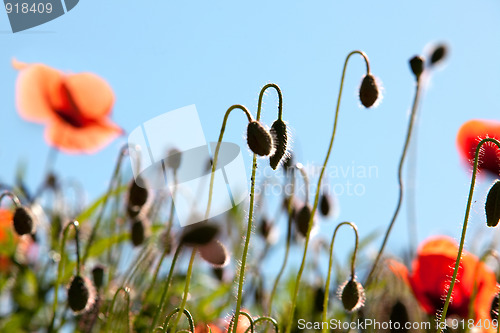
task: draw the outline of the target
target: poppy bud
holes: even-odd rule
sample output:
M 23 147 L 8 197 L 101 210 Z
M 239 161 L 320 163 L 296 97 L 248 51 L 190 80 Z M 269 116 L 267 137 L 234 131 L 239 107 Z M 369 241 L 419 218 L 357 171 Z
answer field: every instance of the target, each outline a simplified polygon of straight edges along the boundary
M 267 219 L 268 218 L 262 218 L 259 229 L 260 233 L 263 237 L 263 238 L 267 239 L 271 231 L 272 227 L 272 226 Z
M 423 73 L 424 69 L 424 59 L 420 56 L 414 56 L 414 57 L 410 59 L 409 63 L 412 71 L 418 80 L 421 74 Z
M 135 220 L 132 222 L 131 233 L 131 239 L 134 246 L 138 246 L 142 244 L 144 242 L 145 238 L 145 228 L 144 224 L 142 220 Z
M 321 194 L 320 203 L 320 211 L 322 215 L 326 217 L 327 216 L 329 215 L 331 208 L 331 199 L 327 194 L 323 193 Z
M 224 269 L 221 267 L 213 267 L 212 270 L 213 274 L 214 274 L 218 281 L 222 282 L 223 281 Z
M 193 246 L 200 245 L 205 245 L 211 242 L 219 232 L 219 228 L 217 226 L 208 224 L 203 224 L 197 223 L 199 224 L 192 225 L 184 228 L 183 233 L 181 237 L 181 243 L 185 243 L 185 244 Z
M 71 309 L 75 312 L 80 312 L 85 311 L 90 308 L 93 302 L 93 298 L 94 294 L 92 287 L 87 280 L 76 274 L 72 280 L 68 289 L 67 294 L 68 299 L 68 303 Z
M 499 293 L 497 293 L 493 299 L 491 305 L 490 312 L 490 316 L 492 320 L 496 320 L 498 319 L 499 303 Z
M 285 154 L 287 149 L 287 141 L 288 141 L 286 124 L 280 119 L 277 119 L 272 125 L 270 131 L 273 138 L 274 146 L 275 150 L 273 155 L 270 158 L 270 165 L 274 171 L 275 170 Z
M 361 103 L 367 108 L 369 108 L 373 106 L 377 100 L 379 96 L 379 89 L 377 85 L 375 77 L 371 74 L 366 74 L 363 79 L 359 91 L 359 95 Z
M 147 188 L 143 187 L 145 184 L 144 180 L 140 177 L 137 177 L 137 179 L 132 181 L 129 188 L 128 197 L 127 208 L 127 212 L 130 217 L 134 217 L 138 215 L 143 207 L 146 203 L 149 196 L 149 192 Z
M 104 267 L 101 265 L 97 265 L 93 268 L 92 273 L 93 279 L 95 287 L 98 288 L 102 287 L 104 278 Z
M 200 254 L 203 259 L 214 267 L 223 267 L 227 265 L 230 257 L 228 252 L 225 246 L 221 242 L 214 240 L 207 244 L 197 247 Z
M 324 305 L 325 291 L 323 287 L 320 286 L 316 288 L 314 298 L 314 308 L 316 313 L 320 313 L 323 311 L 324 307 Z
M 358 310 L 364 306 L 365 296 L 364 289 L 360 283 L 353 278 L 342 285 L 339 289 L 339 295 L 343 305 L 344 309 L 349 312 L 354 312 Z
M 293 157 L 292 153 L 290 153 L 285 156 L 284 155 L 283 162 L 283 167 L 285 171 L 290 171 L 294 164 L 293 161 Z
M 296 224 L 297 228 L 301 235 L 305 237 L 307 236 L 307 232 L 312 211 L 311 212 L 311 207 L 307 204 L 297 213 L 296 218 Z
M 401 302 L 397 301 L 394 305 L 391 310 L 390 317 L 390 322 L 395 323 L 399 323 L 399 327 L 397 330 L 395 328 L 391 329 L 391 332 L 409 332 L 409 329 L 406 328 L 406 326 L 409 321 L 409 317 L 408 312 L 405 305 Z M 393 326 L 398 327 L 397 324 Z
M 13 222 L 14 228 L 17 234 L 20 235 L 30 234 L 34 233 L 35 229 L 35 219 L 31 211 L 25 205 L 20 207 L 16 208 L 13 218 Z
M 266 156 L 270 155 L 273 148 L 273 141 L 271 135 L 264 127 L 260 122 L 256 121 L 252 121 L 248 123 L 247 132 L 247 143 L 250 149 L 256 154 L 262 156 Z
M 443 44 L 441 44 L 437 46 L 432 53 L 430 59 L 430 64 L 431 66 L 434 65 L 439 62 L 446 57 L 447 53 L 447 47 Z
M 182 152 L 176 148 L 172 148 L 168 153 L 168 155 L 166 159 L 166 165 L 171 168 L 171 169 L 176 170 L 180 167 L 181 162 Z
M 497 180 L 493 186 L 489 190 L 486 201 L 485 206 L 487 225 L 490 227 L 495 227 L 499 223 L 500 217 L 500 181 Z

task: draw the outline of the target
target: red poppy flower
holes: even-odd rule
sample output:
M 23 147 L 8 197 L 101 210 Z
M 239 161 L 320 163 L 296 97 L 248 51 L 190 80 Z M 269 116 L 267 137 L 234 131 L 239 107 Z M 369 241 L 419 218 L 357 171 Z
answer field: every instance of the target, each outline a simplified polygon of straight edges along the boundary
M 8 240 L 10 235 L 16 239 L 12 231 L 12 224 L 13 214 L 8 210 L 0 209 L 0 247 L 3 247 L 3 243 L 4 243 Z M 11 261 L 8 255 L 4 253 L 0 253 L 0 272 L 8 272 L 11 262 Z
M 500 121 L 484 120 L 470 120 L 462 125 L 457 136 L 457 144 L 460 155 L 472 166 L 473 166 L 477 146 L 480 141 L 486 138 L 493 138 L 500 140 Z M 500 175 L 500 151 L 496 145 L 490 142 L 486 142 L 482 147 L 479 157 L 478 166 L 479 170 L 484 170 L 489 172 L 496 176 Z
M 453 274 L 458 248 L 457 242 L 448 237 L 440 236 L 431 238 L 421 245 L 412 266 L 412 271 L 410 275 L 405 266 L 394 261 L 390 263 L 390 269 L 408 283 L 420 305 L 428 314 L 433 315 L 442 310 L 451 278 Z M 489 268 L 476 257 L 466 251 L 463 251 L 461 262 L 447 315 L 457 315 L 462 318 L 467 318 L 469 303 L 476 283 L 477 293 L 474 303 L 474 313 L 476 321 L 480 319 L 492 321 L 489 316 L 491 303 L 497 291 L 497 285 L 495 275 Z
M 67 74 L 42 64 L 26 64 L 13 60 L 13 66 L 20 71 L 16 85 L 16 102 L 19 114 L 26 120 L 41 123 L 46 125 L 45 138 L 50 145 L 68 153 L 92 153 L 105 146 L 122 133 L 122 129 L 108 119 L 114 102 L 114 95 L 109 85 L 103 79 L 92 73 Z

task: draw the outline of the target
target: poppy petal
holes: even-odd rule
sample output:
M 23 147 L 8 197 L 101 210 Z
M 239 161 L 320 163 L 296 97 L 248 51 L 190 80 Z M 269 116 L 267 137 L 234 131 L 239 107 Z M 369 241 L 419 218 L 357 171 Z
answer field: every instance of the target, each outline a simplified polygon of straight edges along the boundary
M 112 90 L 108 83 L 96 75 L 91 73 L 80 73 L 66 76 L 64 80 L 64 84 L 75 106 L 84 118 L 91 119 L 97 119 L 109 115 L 111 111 L 114 101 L 114 95 Z
M 20 71 L 16 84 L 16 103 L 18 111 L 23 118 L 29 121 L 45 123 L 53 117 L 54 112 L 53 105 L 50 97 L 59 93 L 63 78 L 63 74 L 59 71 L 50 67 L 40 64 L 33 65 L 29 65 Z
M 115 124 L 108 120 L 103 120 L 98 122 L 94 122 L 83 127 L 74 127 L 63 121 L 57 118 L 53 118 L 53 120 L 47 127 L 45 133 L 45 137 L 48 143 L 67 153 L 94 153 L 108 144 L 123 133 L 123 130 Z

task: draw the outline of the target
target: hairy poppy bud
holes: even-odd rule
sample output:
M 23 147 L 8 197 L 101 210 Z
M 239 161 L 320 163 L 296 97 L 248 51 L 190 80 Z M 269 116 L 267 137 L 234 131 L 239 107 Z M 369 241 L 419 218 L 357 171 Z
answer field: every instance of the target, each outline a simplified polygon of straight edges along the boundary
M 496 320 L 498 319 L 499 303 L 499 293 L 497 293 L 493 299 L 491 305 L 490 312 L 490 316 L 492 320 Z
M 273 141 L 271 135 L 264 127 L 260 122 L 254 120 L 254 121 L 249 122 L 247 129 L 247 143 L 250 149 L 256 154 L 262 156 L 266 156 L 270 155 L 273 148 Z
M 371 74 L 366 74 L 363 79 L 359 91 L 359 95 L 361 103 L 367 108 L 369 108 L 373 106 L 377 100 L 379 96 L 379 89 L 375 77 Z
M 500 181 L 497 180 L 493 186 L 490 189 L 488 193 L 485 205 L 487 224 L 490 227 L 494 227 L 498 225 L 500 218 Z
M 321 194 L 320 203 L 320 211 L 322 215 L 326 217 L 327 216 L 329 215 L 331 208 L 331 199 L 328 194 L 323 193 Z
M 20 235 L 30 234 L 34 233 L 35 229 L 35 219 L 31 211 L 25 205 L 20 207 L 16 208 L 13 218 L 13 222 L 14 228 L 17 234 Z
M 312 214 L 311 208 L 307 203 L 303 208 L 299 210 L 296 216 L 296 225 L 298 230 L 300 234 L 306 237 L 310 219 L 311 219 L 311 212 Z
M 270 158 L 270 165 L 274 171 L 275 170 L 285 155 L 287 148 L 287 140 L 288 142 L 287 129 L 286 125 L 281 119 L 277 119 L 272 125 L 270 131 L 273 137 L 274 147 L 275 149 L 274 153 Z
M 83 312 L 90 308 L 93 302 L 94 291 L 93 291 L 92 287 L 88 281 L 77 274 L 72 280 L 68 289 L 67 293 L 68 299 L 68 303 L 71 309 L 75 312 Z
M 414 56 L 414 57 L 410 59 L 409 63 L 412 71 L 418 80 L 421 74 L 423 73 L 424 69 L 424 59 L 420 56 Z
M 206 224 L 197 223 L 199 224 L 192 225 L 184 228 L 183 233 L 181 237 L 181 243 L 185 243 L 185 244 L 193 246 L 200 245 L 205 245 L 211 242 L 219 232 L 219 228 L 214 225 Z
M 145 238 L 145 229 L 144 222 L 141 220 L 135 220 L 132 222 L 131 231 L 131 239 L 134 246 L 138 246 L 142 244 L 144 242 Z
M 364 289 L 360 283 L 353 278 L 342 285 L 339 289 L 339 295 L 343 305 L 344 309 L 349 312 L 354 312 L 358 310 L 364 306 L 365 296 Z
M 447 47 L 443 44 L 439 44 L 441 45 L 437 45 L 433 51 L 430 58 L 430 65 L 434 65 L 439 62 L 446 57 L 447 53 Z
M 104 278 L 104 266 L 100 265 L 96 265 L 92 270 L 92 274 L 95 287 L 98 288 L 102 287 Z

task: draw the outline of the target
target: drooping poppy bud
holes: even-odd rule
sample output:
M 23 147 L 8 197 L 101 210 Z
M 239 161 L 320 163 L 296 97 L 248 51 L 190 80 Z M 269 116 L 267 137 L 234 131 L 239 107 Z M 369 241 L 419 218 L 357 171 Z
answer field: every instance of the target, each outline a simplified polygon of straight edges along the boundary
M 311 207 L 307 204 L 305 204 L 303 208 L 299 210 L 296 216 L 296 223 L 297 229 L 302 236 L 306 237 L 310 219 L 311 219 L 311 213 L 312 215 Z
M 92 274 L 95 287 L 98 288 L 102 287 L 104 279 L 104 266 L 100 265 L 96 265 L 92 270 Z
M 409 63 L 410 63 L 411 70 L 418 80 L 421 74 L 423 73 L 424 69 L 424 63 L 425 65 L 424 59 L 420 56 L 414 56 L 414 57 L 410 59 Z
M 216 225 L 206 224 L 197 223 L 199 224 L 192 225 L 185 227 L 183 233 L 181 237 L 181 243 L 193 246 L 201 245 L 205 245 L 211 242 L 218 233 L 219 229 Z
M 353 278 L 347 281 L 342 285 L 340 286 L 339 291 L 339 295 L 343 305 L 344 309 L 349 312 L 354 312 L 358 310 L 364 306 L 365 296 L 364 289 L 360 283 Z
M 138 246 L 142 244 L 144 241 L 146 237 L 146 232 L 144 223 L 142 219 L 137 219 L 132 222 L 131 231 L 131 239 L 134 246 Z
M 95 294 L 91 285 L 87 279 L 85 279 L 78 275 L 73 277 L 67 292 L 68 302 L 71 309 L 75 312 L 83 312 L 90 308 L 93 302 L 93 298 Z
M 35 219 L 33 214 L 28 207 L 23 206 L 16 208 L 13 218 L 14 229 L 18 235 L 31 234 L 35 232 Z
M 495 227 L 499 223 L 500 217 L 500 181 L 497 180 L 494 184 L 490 189 L 488 193 L 485 205 L 485 208 L 487 224 L 490 227 Z
M 377 100 L 379 96 L 379 88 L 376 81 L 375 77 L 371 74 L 366 74 L 363 79 L 359 91 L 359 95 L 361 103 L 367 108 L 369 108 L 373 106 Z
M 446 56 L 448 51 L 446 45 L 442 44 L 440 44 L 436 46 L 433 51 L 430 58 L 430 65 L 432 66 L 443 60 Z
M 273 141 L 271 135 L 264 127 L 260 122 L 254 120 L 254 121 L 249 122 L 247 129 L 247 143 L 250 149 L 256 154 L 262 156 L 267 156 L 271 154 L 273 147 Z
M 287 148 L 288 137 L 286 124 L 280 119 L 278 119 L 272 124 L 270 132 L 273 138 L 274 148 L 275 148 L 274 153 L 270 158 L 270 165 L 274 171 L 275 170 L 285 155 Z
M 490 315 L 490 316 L 492 320 L 496 320 L 498 319 L 499 303 L 499 299 L 500 293 L 497 293 L 493 299 L 491 304 Z
M 399 323 L 399 325 L 397 324 L 392 325 L 391 328 L 391 332 L 409 332 L 409 329 L 407 328 L 407 324 L 410 321 L 407 309 L 405 305 L 401 302 L 397 301 L 393 306 L 391 310 L 390 317 L 390 322 L 395 323 Z M 399 327 L 396 330 L 395 327 Z M 392 327 L 393 325 L 394 327 L 393 329 Z
M 329 195 L 325 193 L 323 193 L 321 194 L 320 203 L 320 211 L 323 216 L 328 216 L 331 210 L 332 202 L 331 204 L 331 199 Z
M 166 165 L 170 168 L 174 170 L 177 170 L 180 166 L 181 162 L 182 152 L 175 148 L 173 148 L 169 150 L 168 155 L 166 159 Z
M 145 181 L 140 176 L 131 182 L 128 193 L 127 212 L 130 217 L 136 217 L 140 212 L 147 201 L 149 196 L 149 190 L 145 187 L 146 185 Z
M 221 268 L 227 265 L 229 261 L 230 256 L 225 246 L 220 242 L 216 240 L 212 240 L 212 241 L 205 245 L 199 246 L 198 249 L 202 258 L 214 267 L 218 267 Z

